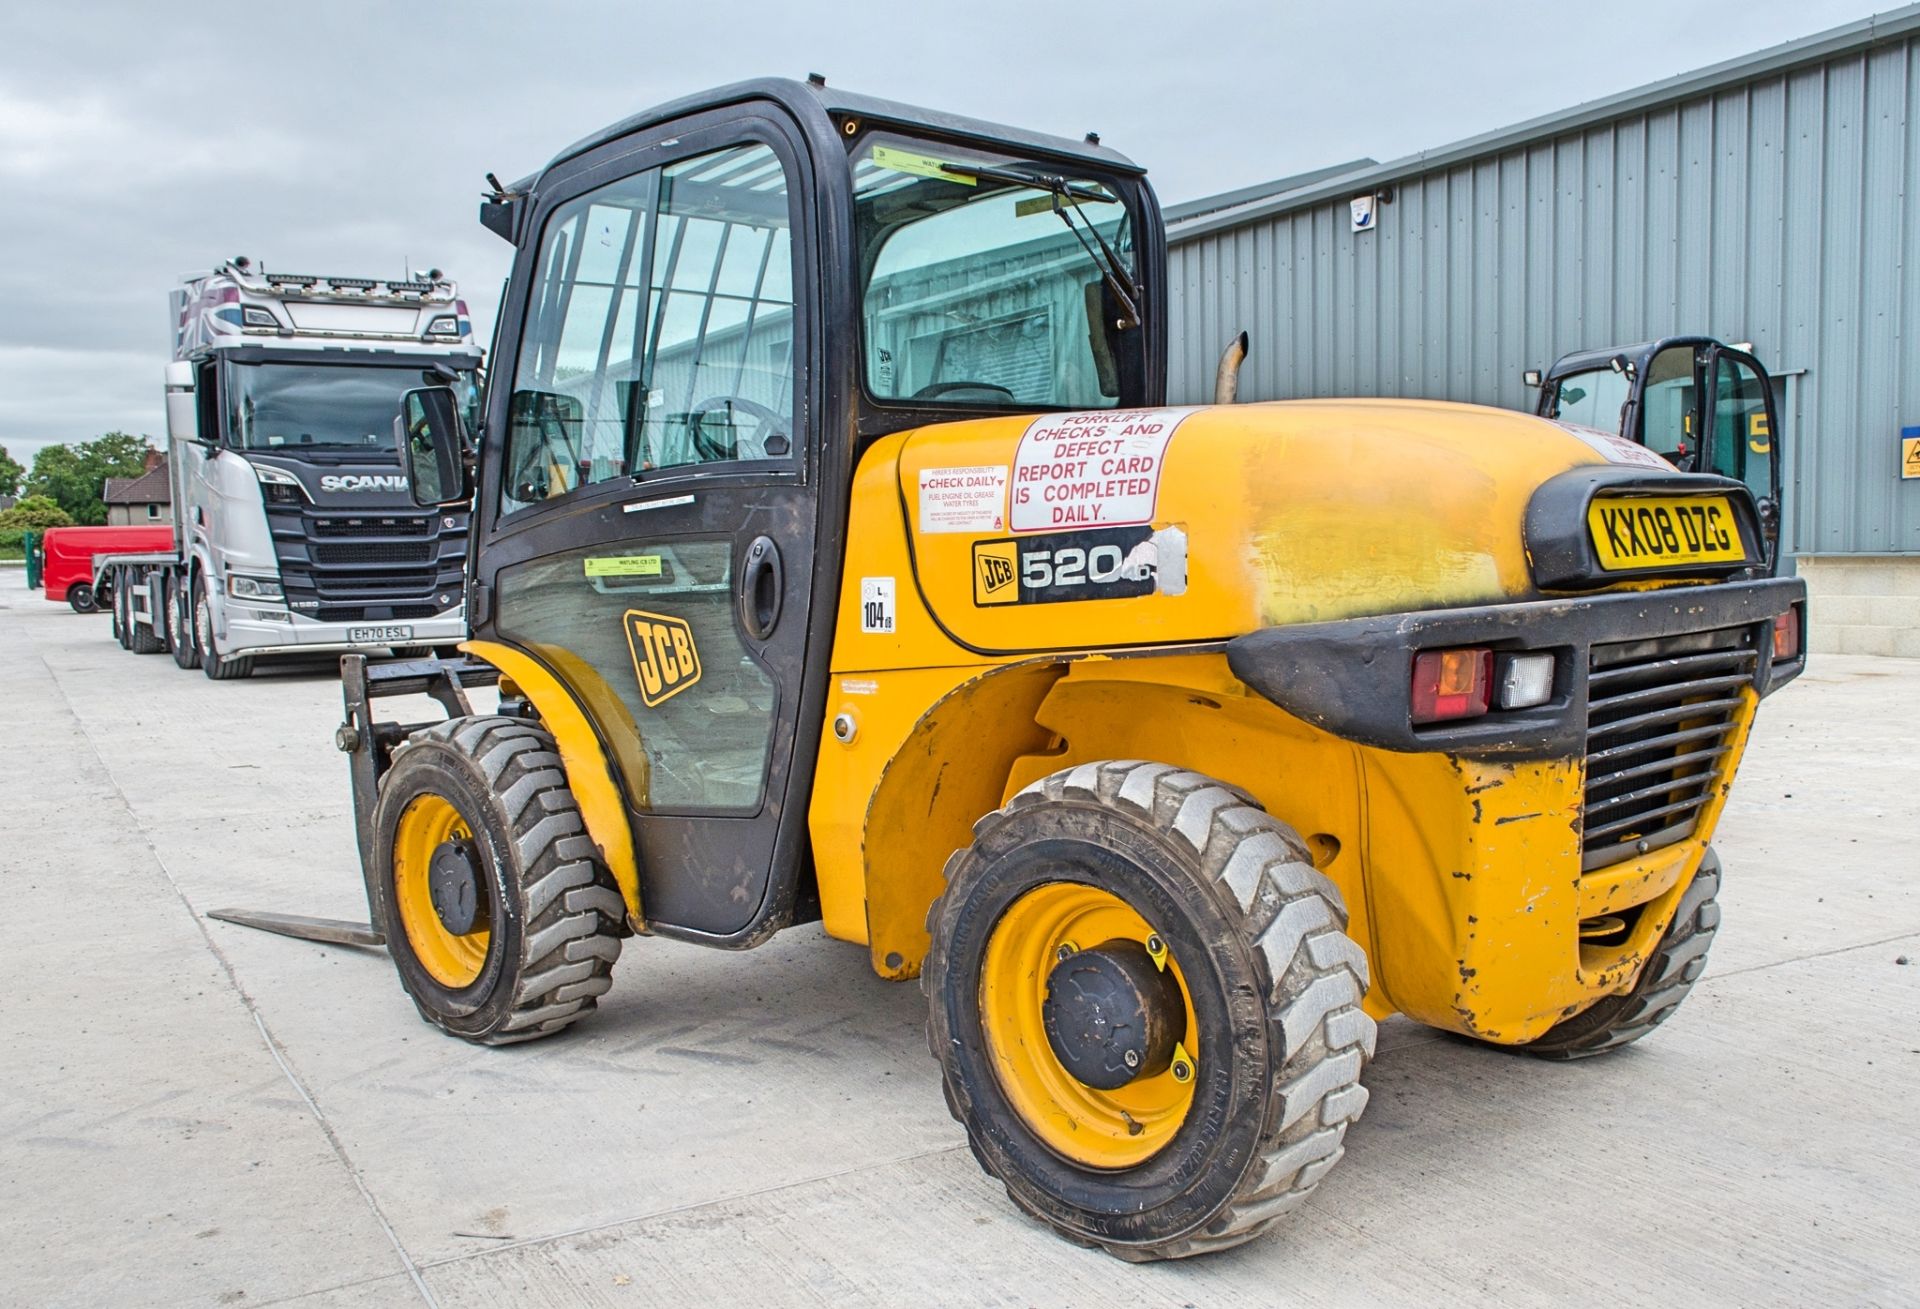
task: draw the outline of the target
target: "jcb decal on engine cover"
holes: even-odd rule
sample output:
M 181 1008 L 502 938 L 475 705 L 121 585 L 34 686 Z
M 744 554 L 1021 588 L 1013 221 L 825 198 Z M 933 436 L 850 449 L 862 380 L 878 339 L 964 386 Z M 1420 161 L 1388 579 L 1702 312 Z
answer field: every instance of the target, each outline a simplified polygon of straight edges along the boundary
M 974 599 L 976 606 L 1069 602 L 1184 593 L 1186 582 L 1186 534 L 1178 525 L 1155 531 L 1147 525 L 985 541 L 973 545 Z
M 1035 420 L 1021 436 L 1013 469 L 1011 531 L 1038 532 L 1065 528 L 1146 524 L 1153 520 L 1166 449 L 1180 423 L 1196 410 L 1177 409 L 1102 411 L 1045 415 Z
M 684 619 L 636 610 L 627 610 L 623 616 L 628 641 L 643 701 L 647 707 L 654 707 L 698 682 L 701 676 L 701 667 L 691 628 Z

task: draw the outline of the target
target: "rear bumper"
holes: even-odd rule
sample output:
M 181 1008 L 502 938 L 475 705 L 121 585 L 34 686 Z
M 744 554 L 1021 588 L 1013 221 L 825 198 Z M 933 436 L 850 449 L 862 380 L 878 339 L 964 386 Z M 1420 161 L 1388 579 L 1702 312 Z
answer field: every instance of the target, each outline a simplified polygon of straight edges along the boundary
M 1581 755 L 1587 727 L 1587 670 L 1592 646 L 1752 625 L 1759 654 L 1752 688 L 1763 697 L 1804 670 L 1806 639 L 1802 631 L 1798 658 L 1775 662 L 1765 626 L 1796 605 L 1804 625 L 1806 589 L 1800 578 L 1770 579 L 1400 614 L 1264 629 L 1227 643 L 1229 666 L 1244 683 L 1291 714 L 1354 743 L 1395 751 L 1438 751 L 1469 758 L 1554 759 Z M 1410 716 L 1411 657 L 1420 650 L 1486 645 L 1500 652 L 1545 651 L 1557 655 L 1554 699 L 1537 708 L 1489 714 L 1466 722 L 1415 726 Z

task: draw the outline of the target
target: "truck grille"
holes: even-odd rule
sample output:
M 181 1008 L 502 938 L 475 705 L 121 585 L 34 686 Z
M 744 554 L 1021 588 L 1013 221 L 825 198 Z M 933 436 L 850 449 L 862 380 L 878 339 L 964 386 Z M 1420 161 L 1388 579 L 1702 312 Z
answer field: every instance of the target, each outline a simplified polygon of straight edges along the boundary
M 396 509 L 354 514 L 302 504 L 295 506 L 268 505 L 268 516 L 287 600 L 294 612 L 328 622 L 378 622 L 426 618 L 443 612 L 458 603 L 462 593 L 467 515 L 464 511 L 415 512 Z
M 1584 870 L 1602 866 L 1688 837 L 1720 774 L 1744 688 L 1754 683 L 1758 657 L 1754 628 L 1744 626 L 1656 639 L 1596 645 L 1590 655 L 1586 783 L 1582 815 Z

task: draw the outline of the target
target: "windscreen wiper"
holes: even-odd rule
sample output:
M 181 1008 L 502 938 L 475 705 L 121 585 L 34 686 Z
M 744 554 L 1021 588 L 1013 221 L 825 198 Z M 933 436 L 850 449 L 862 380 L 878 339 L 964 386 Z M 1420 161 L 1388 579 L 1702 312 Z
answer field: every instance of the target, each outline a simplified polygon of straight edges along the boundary
M 1102 268 L 1103 279 L 1121 306 L 1121 315 L 1114 327 L 1126 331 L 1140 326 L 1139 287 L 1109 244 L 1083 212 L 1078 227 L 1072 219 L 1080 201 L 1111 203 L 1117 198 L 1103 189 L 1073 183 L 1061 175 L 1033 174 L 995 166 L 941 162 L 942 171 L 965 177 L 1005 182 L 1047 191 L 1053 196 L 1052 211 L 1061 218 L 1094 263 Z

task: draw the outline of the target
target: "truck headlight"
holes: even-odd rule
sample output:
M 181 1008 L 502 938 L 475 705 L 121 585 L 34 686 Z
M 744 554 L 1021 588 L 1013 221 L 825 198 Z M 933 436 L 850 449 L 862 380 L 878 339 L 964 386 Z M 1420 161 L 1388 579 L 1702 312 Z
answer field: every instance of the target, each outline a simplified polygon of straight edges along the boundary
M 238 599 L 282 601 L 285 597 L 280 581 L 273 579 L 258 578 L 237 574 L 229 574 L 227 581 L 228 594 Z

